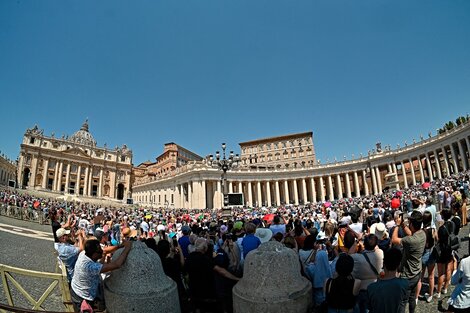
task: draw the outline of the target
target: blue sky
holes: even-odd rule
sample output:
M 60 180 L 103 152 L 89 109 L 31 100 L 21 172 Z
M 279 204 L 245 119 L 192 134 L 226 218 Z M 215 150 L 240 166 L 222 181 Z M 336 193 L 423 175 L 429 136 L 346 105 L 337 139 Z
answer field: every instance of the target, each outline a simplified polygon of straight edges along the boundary
M 37 124 L 49 135 L 74 134 L 88 116 L 91 131 L 100 146 L 107 142 L 108 147 L 126 144 L 134 151 L 134 164 L 153 159 L 162 152 L 164 143 L 173 141 L 203 156 L 219 149 L 221 142 L 227 142 L 229 149 L 239 151 L 238 142 L 298 132 L 313 131 L 317 157 L 323 161 L 366 153 L 378 141 L 396 146 L 442 126 L 447 121 L 470 112 L 470 1 L 289 1 L 285 0 L 249 1 L 202 0 L 194 1 L 145 0 L 139 1 L 4 1 L 0 2 L 0 104 L 2 115 L 0 126 L 0 150 L 14 160 L 18 154 L 24 130 Z

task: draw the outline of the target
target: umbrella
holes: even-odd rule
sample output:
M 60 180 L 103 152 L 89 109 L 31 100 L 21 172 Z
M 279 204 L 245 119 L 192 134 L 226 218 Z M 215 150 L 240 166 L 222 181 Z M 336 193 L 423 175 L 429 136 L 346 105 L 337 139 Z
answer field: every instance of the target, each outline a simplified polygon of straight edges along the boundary
M 429 188 L 431 184 L 428 182 L 426 182 L 422 184 L 422 188 L 424 189 L 428 189 Z
M 184 214 L 182 217 L 183 220 L 190 220 L 191 218 L 189 214 Z
M 329 202 L 325 202 L 324 205 L 324 207 L 327 208 L 331 206 L 331 202 L 327 201 Z
M 275 216 L 275 214 L 271 214 L 273 213 L 270 214 L 266 214 L 263 218 L 263 220 L 269 223 L 273 223 L 272 222 Z
M 40 205 L 40 202 L 39 201 L 35 201 L 33 204 L 33 207 L 37 209 Z
M 146 219 L 150 219 L 153 217 L 151 216 L 153 215 L 149 214 L 145 216 Z

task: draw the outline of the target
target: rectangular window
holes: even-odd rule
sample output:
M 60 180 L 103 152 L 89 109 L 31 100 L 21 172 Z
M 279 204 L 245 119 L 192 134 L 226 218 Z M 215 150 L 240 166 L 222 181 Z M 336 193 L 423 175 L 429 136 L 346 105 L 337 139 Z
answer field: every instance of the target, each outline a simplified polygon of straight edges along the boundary
M 34 144 L 35 143 L 35 139 L 36 138 L 32 137 L 30 139 L 30 144 Z

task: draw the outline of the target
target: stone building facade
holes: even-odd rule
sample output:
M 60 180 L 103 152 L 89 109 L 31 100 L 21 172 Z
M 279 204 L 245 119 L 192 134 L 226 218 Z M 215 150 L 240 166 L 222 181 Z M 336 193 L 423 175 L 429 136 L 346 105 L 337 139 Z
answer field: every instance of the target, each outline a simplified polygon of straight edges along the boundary
M 0 156 L 0 185 L 7 186 L 9 185 L 9 182 L 13 182 L 12 183 L 14 187 L 16 180 L 16 162 L 9 159 L 3 154 L 1 155 Z
M 247 168 L 256 169 L 292 169 L 311 166 L 315 163 L 315 153 L 313 141 L 313 132 L 300 133 L 254 140 L 240 143 L 241 154 L 240 157 L 242 166 Z
M 120 200 L 130 197 L 131 187 L 132 161 L 132 151 L 125 145 L 111 149 L 105 147 L 99 147 L 89 130 L 88 120 L 84 122 L 80 130 L 69 137 L 56 138 L 53 134 L 46 136 L 37 126 L 26 130 L 22 141 L 18 164 L 18 183 L 20 187 L 87 197 L 96 197 Z
M 250 163 L 228 172 L 227 177 L 229 192 L 242 192 L 247 206 L 276 206 L 284 204 L 301 204 L 336 199 L 379 194 L 386 188 L 400 189 L 429 180 L 439 179 L 450 174 L 458 173 L 469 169 L 470 143 L 470 122 L 466 122 L 447 132 L 426 138 L 422 137 L 419 141 L 393 149 L 389 147 L 382 149 L 380 144 L 366 156 L 323 164 L 318 161 L 309 163 L 304 166 L 273 167 L 260 161 L 264 166 L 252 167 Z M 204 160 L 192 162 L 177 169 L 169 175 L 138 184 L 133 186 L 133 198 L 137 203 L 148 206 L 161 206 L 163 199 L 167 200 L 170 206 L 178 208 L 222 208 L 223 199 L 221 184 L 221 171 L 210 167 Z M 242 149 L 259 145 L 248 142 L 240 144 L 246 161 L 251 151 Z M 314 155 L 312 142 L 312 154 Z
M 140 164 L 134 168 L 134 174 L 135 180 L 134 184 L 139 184 L 150 181 L 170 175 L 178 168 L 193 161 L 202 161 L 202 157 L 191 151 L 175 143 L 171 142 L 165 144 L 163 153 L 158 156 L 155 162 L 147 161 Z

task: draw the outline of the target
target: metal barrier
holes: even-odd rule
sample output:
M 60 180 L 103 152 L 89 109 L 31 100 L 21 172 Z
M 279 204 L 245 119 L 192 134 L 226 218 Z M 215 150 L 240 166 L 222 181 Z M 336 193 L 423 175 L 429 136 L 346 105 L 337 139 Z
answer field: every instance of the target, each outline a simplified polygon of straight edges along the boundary
M 43 310 L 42 305 L 46 299 L 50 296 L 55 287 L 58 286 L 61 293 L 62 302 L 65 308 L 65 312 L 74 312 L 65 267 L 59 260 L 55 270 L 59 273 L 52 273 L 35 271 L 18 268 L 0 264 L 0 274 L 6 299 L 7 299 L 8 305 L 4 304 L 0 304 L 0 312 L 2 313 L 11 312 L 22 313 L 51 312 Z M 30 277 L 46 279 L 52 279 L 52 282 L 38 300 L 35 300 L 11 274 L 17 274 Z M 32 305 L 32 309 L 28 310 L 23 308 L 15 307 L 10 286 L 13 285 L 28 301 Z M 62 313 L 57 311 L 53 313 Z
M 17 219 L 22 220 L 34 222 L 41 224 L 48 224 L 48 217 L 41 211 L 36 210 L 29 208 L 25 208 L 11 205 L 2 203 L 0 205 L 0 215 Z

